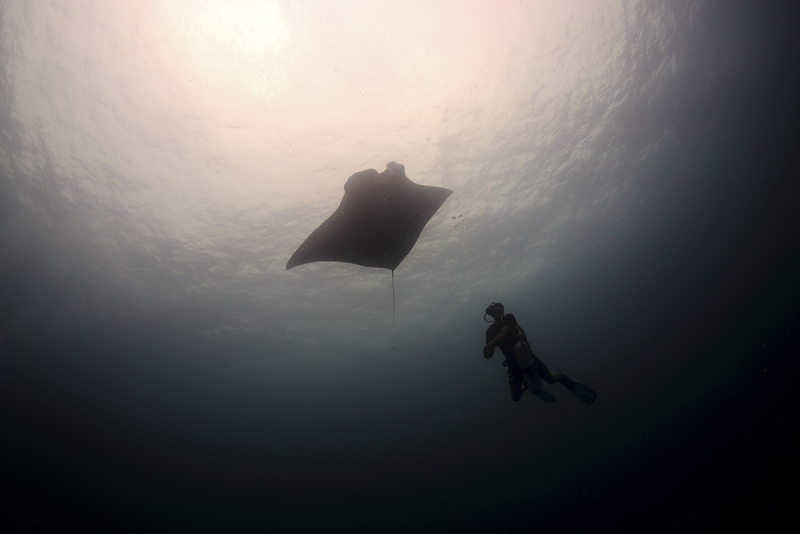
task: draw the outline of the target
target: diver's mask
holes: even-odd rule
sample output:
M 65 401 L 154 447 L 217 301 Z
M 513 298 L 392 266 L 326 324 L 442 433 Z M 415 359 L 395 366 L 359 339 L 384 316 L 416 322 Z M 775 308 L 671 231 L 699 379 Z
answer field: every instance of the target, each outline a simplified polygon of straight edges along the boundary
M 488 314 L 491 318 L 493 314 L 499 312 L 504 314 L 504 307 L 501 303 L 497 302 L 492 302 L 485 310 L 484 318 L 483 318 L 485 322 L 493 322 L 493 320 L 487 320 L 486 317 Z

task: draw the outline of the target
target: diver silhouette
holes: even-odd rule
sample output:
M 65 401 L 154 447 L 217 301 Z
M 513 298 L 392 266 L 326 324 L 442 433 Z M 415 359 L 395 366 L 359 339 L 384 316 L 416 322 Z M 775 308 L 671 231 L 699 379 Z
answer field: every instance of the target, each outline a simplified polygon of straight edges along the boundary
M 503 304 L 493 301 L 485 310 L 484 321 L 487 315 L 493 319 L 486 332 L 486 344 L 483 349 L 483 355 L 487 360 L 492 357 L 496 348 L 500 348 L 505 357 L 503 364 L 508 370 L 510 392 L 513 400 L 518 401 L 526 390 L 547 402 L 555 402 L 556 398 L 543 388 L 542 380 L 550 384 L 560 383 L 566 387 L 573 395 L 586 404 L 592 404 L 598 394 L 586 386 L 570 379 L 559 370 L 551 373 L 545 364 L 532 352 L 526 335 L 512 314 L 505 314 Z

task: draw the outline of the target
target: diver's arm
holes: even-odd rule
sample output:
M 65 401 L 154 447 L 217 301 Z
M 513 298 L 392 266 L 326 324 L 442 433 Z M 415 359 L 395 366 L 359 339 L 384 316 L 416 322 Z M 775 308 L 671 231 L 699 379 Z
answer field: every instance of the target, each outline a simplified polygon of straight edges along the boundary
M 497 345 L 505 340 L 512 335 L 513 329 L 507 326 L 502 328 L 500 333 L 488 343 L 484 346 L 484 357 L 488 359 L 491 358 Z
M 493 348 L 507 339 L 511 336 L 514 331 L 511 327 L 505 326 L 501 329 L 499 334 L 487 344 L 493 347 Z

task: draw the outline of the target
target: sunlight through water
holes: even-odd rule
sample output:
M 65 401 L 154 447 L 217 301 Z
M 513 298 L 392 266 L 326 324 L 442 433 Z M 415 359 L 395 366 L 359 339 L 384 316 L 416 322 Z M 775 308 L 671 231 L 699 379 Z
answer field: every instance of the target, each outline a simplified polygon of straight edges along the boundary
M 198 298 L 225 316 L 199 320 L 201 330 L 266 328 L 287 335 L 322 321 L 346 330 L 354 317 L 370 317 L 379 309 L 382 323 L 391 322 L 389 274 L 364 268 L 310 265 L 286 274 L 285 261 L 303 238 L 336 208 L 348 175 L 400 161 L 413 181 L 454 190 L 398 271 L 398 329 L 431 319 L 403 311 L 420 307 L 434 288 L 453 309 L 468 301 L 487 299 L 487 290 L 512 290 L 521 280 L 581 252 L 575 239 L 590 234 L 599 219 L 616 217 L 632 174 L 619 166 L 630 151 L 656 147 L 659 139 L 639 139 L 645 148 L 613 142 L 643 79 L 657 87 L 674 71 L 670 18 L 637 2 L 294 2 L 152 2 L 9 2 L 4 8 L 4 47 L 16 52 L 7 67 L 14 89 L 13 113 L 24 146 L 11 163 L 39 224 L 56 227 L 73 246 L 51 251 L 60 270 L 91 262 L 103 275 L 91 283 L 136 287 L 135 300 Z M 302 324 L 287 324 L 270 303 L 291 300 L 304 314 Z M 660 37 L 646 50 L 636 49 L 641 30 Z M 51 204 L 57 204 L 65 215 L 56 221 Z M 363 319 L 351 328 L 373 331 Z M 513 260 L 492 264 L 490 256 Z

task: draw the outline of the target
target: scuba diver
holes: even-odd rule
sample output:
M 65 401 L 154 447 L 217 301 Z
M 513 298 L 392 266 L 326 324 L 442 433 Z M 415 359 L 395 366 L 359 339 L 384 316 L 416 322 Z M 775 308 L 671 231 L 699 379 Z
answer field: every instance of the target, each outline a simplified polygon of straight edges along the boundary
M 504 306 L 498 302 L 492 302 L 485 310 L 484 321 L 488 314 L 493 320 L 486 332 L 486 344 L 483 349 L 483 354 L 486 359 L 492 358 L 496 347 L 500 348 L 505 357 L 503 364 L 508 368 L 509 384 L 511 396 L 516 403 L 520 398 L 526 389 L 546 402 L 555 402 L 556 398 L 543 388 L 542 379 L 549 384 L 561 383 L 576 397 L 584 403 L 592 404 L 598 394 L 586 386 L 570 379 L 558 370 L 554 373 L 550 372 L 545 364 L 534 355 L 525 334 L 513 315 L 504 313 Z

